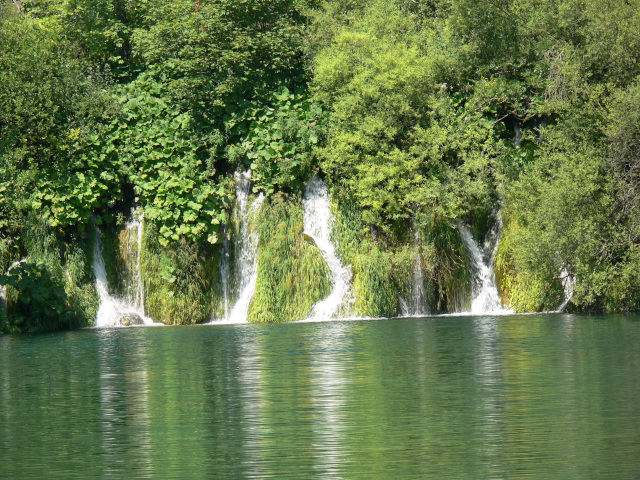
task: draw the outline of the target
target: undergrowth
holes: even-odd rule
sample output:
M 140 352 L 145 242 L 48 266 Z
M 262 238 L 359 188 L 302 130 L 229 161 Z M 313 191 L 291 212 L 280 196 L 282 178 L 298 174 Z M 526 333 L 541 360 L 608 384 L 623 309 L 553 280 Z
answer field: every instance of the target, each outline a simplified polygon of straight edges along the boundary
M 92 265 L 92 237 L 84 231 L 76 230 L 69 231 L 66 236 L 52 228 L 49 223 L 32 214 L 27 216 L 27 220 L 20 234 L 21 249 L 25 259 L 0 278 L 0 282 L 6 286 L 7 303 L 0 308 L 0 330 L 7 333 L 26 332 L 39 332 L 82 327 L 92 325 L 99 303 L 98 295 L 93 284 Z

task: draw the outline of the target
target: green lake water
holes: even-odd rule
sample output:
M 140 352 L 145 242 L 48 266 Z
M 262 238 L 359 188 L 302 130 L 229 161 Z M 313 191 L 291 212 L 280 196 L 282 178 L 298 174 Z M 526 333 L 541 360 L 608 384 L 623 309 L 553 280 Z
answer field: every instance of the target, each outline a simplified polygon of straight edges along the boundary
M 0 478 L 195 478 L 246 479 L 640 479 L 640 316 L 525 315 L 498 317 L 445 317 L 272 325 L 220 325 L 84 330 L 51 334 L 0 337 Z

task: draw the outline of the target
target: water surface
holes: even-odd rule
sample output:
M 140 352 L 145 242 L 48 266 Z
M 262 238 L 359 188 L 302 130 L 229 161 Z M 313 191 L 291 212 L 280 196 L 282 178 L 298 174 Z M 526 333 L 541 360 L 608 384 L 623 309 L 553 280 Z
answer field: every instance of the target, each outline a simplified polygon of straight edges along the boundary
M 97 329 L 41 335 L 0 337 L 0 478 L 122 478 L 433 479 L 632 479 L 640 477 L 640 316 L 614 316 L 528 315 L 497 317 L 443 317 L 273 325 L 212 325 L 192 327 Z

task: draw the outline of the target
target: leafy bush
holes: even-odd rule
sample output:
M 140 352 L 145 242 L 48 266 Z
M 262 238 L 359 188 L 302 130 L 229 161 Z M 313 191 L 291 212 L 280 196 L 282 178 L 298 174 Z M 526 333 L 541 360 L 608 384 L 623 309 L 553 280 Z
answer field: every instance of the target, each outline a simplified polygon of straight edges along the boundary
M 261 190 L 268 194 L 281 190 L 302 191 L 305 181 L 311 176 L 313 165 L 312 147 L 320 142 L 324 134 L 326 117 L 324 110 L 305 93 L 289 91 L 288 87 L 282 86 L 275 92 L 270 92 L 270 97 L 263 103 L 258 98 L 233 114 L 225 121 L 226 128 L 232 136 L 239 136 L 239 143 L 229 145 L 229 155 L 232 163 L 243 161 L 248 163 L 253 173 L 254 191 Z
M 53 224 L 67 225 L 89 220 L 88 208 L 96 207 L 101 186 L 99 174 L 88 165 L 84 165 L 75 158 L 77 137 L 92 125 L 96 109 L 101 110 L 101 94 L 93 79 L 86 75 L 86 63 L 77 56 L 75 47 L 61 37 L 57 29 L 44 27 L 28 17 L 0 20 L 0 218 L 0 228 L 17 230 L 31 204 L 45 216 L 51 216 Z
M 68 312 L 68 299 L 63 284 L 50 273 L 43 262 L 33 263 L 22 262 L 12 268 L 8 274 L 0 276 L 0 285 L 5 285 L 9 287 L 7 292 L 9 312 L 8 318 L 3 328 L 6 333 L 51 331 L 79 326 L 75 318 Z
M 110 129 L 103 133 L 106 153 L 114 152 L 127 168 L 128 177 L 144 207 L 145 219 L 158 226 L 159 242 L 164 246 L 183 237 L 190 242 L 206 241 L 216 244 L 220 225 L 226 220 L 224 207 L 230 200 L 229 182 L 217 177 L 214 162 L 216 150 L 221 138 L 215 129 L 209 132 L 196 127 L 190 112 L 181 110 L 166 98 L 166 85 L 151 74 L 142 74 L 136 81 L 118 91 L 121 113 L 111 120 Z

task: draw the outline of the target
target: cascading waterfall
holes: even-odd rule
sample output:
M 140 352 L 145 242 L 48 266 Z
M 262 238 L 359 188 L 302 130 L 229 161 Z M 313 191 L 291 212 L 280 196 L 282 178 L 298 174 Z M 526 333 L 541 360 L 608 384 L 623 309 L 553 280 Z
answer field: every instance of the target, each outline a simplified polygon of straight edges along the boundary
M 422 264 L 422 258 L 420 250 L 419 228 L 417 222 L 414 217 L 415 247 L 415 257 L 414 266 L 412 274 L 412 306 L 413 308 L 411 314 L 416 315 L 422 315 L 426 313 L 425 308 L 425 301 L 424 280 Z
M 462 224 L 460 230 L 461 237 L 471 256 L 474 266 L 473 298 L 471 309 L 471 314 L 501 314 L 510 313 L 511 310 L 503 308 L 497 289 L 495 282 L 495 275 L 492 267 L 499 242 L 499 224 L 488 233 L 482 248 L 477 244 L 470 229 Z
M 265 196 L 261 193 L 250 203 L 251 169 L 243 173 L 236 172 L 236 202 L 235 211 L 236 225 L 235 246 L 237 267 L 236 272 L 239 296 L 227 319 L 231 323 L 242 323 L 247 322 L 248 311 L 250 302 L 254 294 L 257 280 L 257 266 L 258 234 L 252 223 L 260 209 Z
M 220 265 L 221 281 L 224 311 L 224 318 L 228 318 L 229 314 L 229 291 L 230 269 L 230 261 L 229 263 L 230 250 L 227 227 L 226 223 L 223 227 L 223 237 L 222 250 L 220 260 Z
M 398 293 L 397 295 L 398 297 L 399 315 L 403 317 L 411 315 L 410 314 L 409 308 L 403 297 Z
M 336 255 L 334 246 L 331 240 L 332 227 L 331 222 L 330 196 L 326 185 L 317 175 L 307 183 L 303 197 L 303 232 L 314 240 L 329 268 L 332 276 L 332 289 L 328 297 L 318 302 L 313 306 L 310 318 L 317 319 L 325 319 L 330 318 L 337 313 L 345 298 L 350 286 L 351 278 L 351 268 L 342 264 Z
M 142 243 L 143 231 L 144 225 L 143 218 L 143 214 L 140 214 L 138 222 L 137 237 L 137 246 L 136 269 L 137 284 L 136 307 L 141 310 L 144 316 L 145 311 L 144 306 L 144 285 L 141 272 L 140 263 L 141 259 Z
M 140 270 L 140 264 L 141 224 L 138 235 L 139 240 L 136 264 L 136 275 L 138 282 L 138 288 L 135 297 L 134 304 L 123 300 L 118 299 L 110 295 L 104 259 L 102 253 L 102 241 L 100 232 L 96 227 L 96 239 L 93 258 L 93 270 L 96 281 L 96 288 L 100 298 L 100 306 L 96 316 L 95 327 L 102 327 L 136 325 L 144 324 L 149 325 L 154 324 L 153 320 L 145 316 L 144 309 L 144 298 Z
M 565 266 L 562 271 L 560 276 L 562 283 L 564 291 L 564 297 L 565 297 L 563 301 L 556 311 L 559 313 L 563 312 L 573 297 L 576 280 L 569 272 L 566 266 Z
M 140 267 L 144 221 L 143 213 L 137 213 L 134 208 L 131 213 L 131 219 L 125 224 L 125 228 L 120 232 L 120 246 L 124 269 L 120 272 L 125 286 L 123 294 L 124 298 L 138 309 L 144 312 L 144 285 Z

